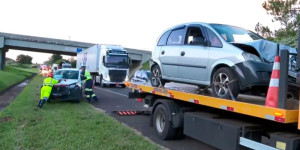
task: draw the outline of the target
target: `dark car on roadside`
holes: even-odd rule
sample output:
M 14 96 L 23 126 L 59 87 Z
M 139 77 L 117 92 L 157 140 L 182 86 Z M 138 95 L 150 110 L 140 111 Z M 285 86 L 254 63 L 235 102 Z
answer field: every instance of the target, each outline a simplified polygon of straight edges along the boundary
M 81 80 L 80 74 L 80 70 L 71 68 L 68 68 L 64 69 L 60 69 L 55 72 L 54 77 L 57 80 L 61 80 L 61 82 L 53 86 L 53 87 L 50 100 L 53 101 L 71 101 L 80 102 L 82 98 L 82 95 L 83 83 Z

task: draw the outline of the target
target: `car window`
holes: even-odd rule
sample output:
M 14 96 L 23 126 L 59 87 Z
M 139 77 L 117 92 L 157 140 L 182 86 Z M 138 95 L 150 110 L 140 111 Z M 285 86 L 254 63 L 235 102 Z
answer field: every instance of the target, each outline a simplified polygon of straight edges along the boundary
M 207 28 L 206 27 L 207 31 L 208 37 L 210 41 L 212 47 L 217 47 L 222 48 L 223 46 L 221 41 L 213 31 Z
M 177 29 L 172 31 L 168 39 L 167 44 L 168 45 L 182 45 L 184 42 L 185 28 L 180 28 L 182 29 Z
M 136 78 L 140 78 L 141 74 L 140 70 L 139 72 L 136 73 Z
M 170 30 L 166 32 L 161 36 L 157 45 L 160 46 L 166 45 L 168 37 L 169 37 L 171 30 Z
M 204 45 L 204 37 L 200 28 L 198 27 L 189 27 L 188 30 L 187 34 L 187 38 L 185 44 L 190 45 Z
M 142 73 L 141 78 L 144 79 L 148 79 L 147 75 L 144 71 L 144 73 Z
M 56 71 L 54 75 L 54 78 L 57 79 L 78 79 L 79 72 L 78 71 L 68 70 L 58 70 L 60 71 Z

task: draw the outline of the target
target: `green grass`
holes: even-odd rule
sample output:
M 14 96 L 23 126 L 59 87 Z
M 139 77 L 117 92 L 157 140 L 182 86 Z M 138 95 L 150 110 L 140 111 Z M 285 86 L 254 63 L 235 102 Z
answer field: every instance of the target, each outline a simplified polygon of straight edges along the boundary
M 39 100 L 40 86 L 43 78 L 40 76 L 36 76 L 30 83 L 11 104 L 0 113 L 0 145 L 1 149 L 73 149 L 77 149 L 88 150 L 92 149 L 111 150 L 124 150 L 128 149 L 132 150 L 149 149 L 160 149 L 160 147 L 152 143 L 112 118 L 92 108 L 92 106 L 85 102 L 79 103 L 56 102 L 58 103 L 46 103 L 42 109 L 38 109 L 36 106 Z M 3 118 L 9 121 L 3 122 Z
M 3 91 L 12 85 L 13 85 L 20 82 L 25 79 L 32 75 L 28 72 L 27 71 L 21 70 L 8 66 L 6 66 L 5 69 L 5 71 L 0 71 L 0 92 Z
M 143 64 L 141 69 L 139 70 L 150 70 L 150 61 L 148 61 Z
M 13 67 L 15 68 L 19 70 L 20 70 L 33 73 L 39 73 L 39 69 L 35 68 L 25 68 Z
M 13 63 L 15 64 L 7 65 L 8 66 L 13 67 L 20 70 L 29 72 L 34 73 L 39 73 L 39 69 L 37 68 L 32 68 L 32 66 L 37 66 L 34 64 L 23 64 Z

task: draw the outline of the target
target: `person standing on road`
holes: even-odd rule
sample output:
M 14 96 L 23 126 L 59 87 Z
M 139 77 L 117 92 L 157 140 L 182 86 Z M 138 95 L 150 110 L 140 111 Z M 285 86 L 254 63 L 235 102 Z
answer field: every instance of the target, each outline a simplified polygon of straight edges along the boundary
M 41 93 L 40 100 L 38 106 L 38 107 L 42 108 L 45 102 L 48 101 L 50 95 L 52 90 L 53 85 L 57 84 L 58 83 L 60 82 L 55 79 L 53 79 L 53 75 L 54 74 L 50 73 L 48 74 L 46 79 L 44 79 L 42 88 L 41 89 Z
M 85 89 L 84 89 L 87 100 L 90 104 L 91 100 L 92 97 L 94 99 L 94 101 L 98 101 L 98 99 L 94 92 L 93 91 L 92 86 L 93 88 L 93 83 L 92 78 L 89 71 L 86 70 L 86 66 L 84 65 L 82 65 L 81 68 L 81 79 L 85 81 L 86 85 L 85 83 Z

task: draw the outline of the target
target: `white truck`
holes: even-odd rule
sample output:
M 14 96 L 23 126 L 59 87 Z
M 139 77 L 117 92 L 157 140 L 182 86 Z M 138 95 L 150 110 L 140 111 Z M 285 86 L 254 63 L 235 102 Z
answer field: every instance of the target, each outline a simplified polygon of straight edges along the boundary
M 117 85 L 121 85 L 124 89 L 126 87 L 123 83 L 124 81 L 128 81 L 129 73 L 129 67 L 131 63 L 131 61 L 126 50 L 121 46 L 113 45 L 102 45 L 98 44 L 93 46 L 78 53 L 77 54 L 77 65 L 76 63 L 77 68 L 80 68 L 82 64 L 86 65 L 86 69 L 91 73 L 93 80 L 95 84 L 100 84 L 103 88 L 107 85 L 113 86 Z

